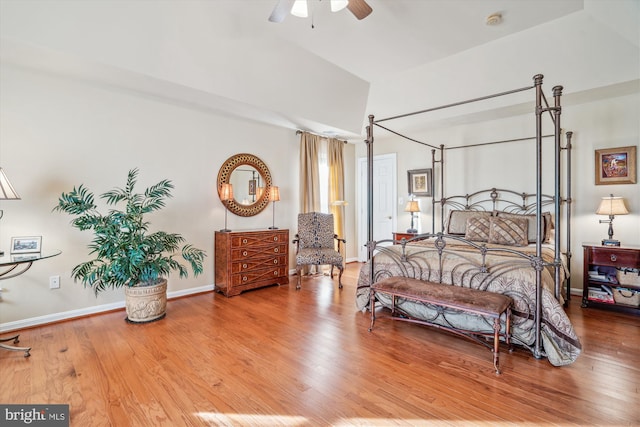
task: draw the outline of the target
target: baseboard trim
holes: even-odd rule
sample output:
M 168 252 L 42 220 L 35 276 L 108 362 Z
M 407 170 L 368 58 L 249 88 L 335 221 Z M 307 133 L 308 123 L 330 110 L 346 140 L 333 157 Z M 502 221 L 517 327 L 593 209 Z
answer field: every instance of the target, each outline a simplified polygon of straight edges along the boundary
M 10 332 L 43 325 L 97 314 L 125 308 L 124 300 L 118 302 L 62 312 L 49 314 L 47 315 L 24 319 L 16 321 L 3 323 L 0 324 L 0 333 Z M 214 285 L 203 286 L 176 291 L 168 292 L 167 297 L 169 300 L 182 297 L 210 291 L 214 290 Z

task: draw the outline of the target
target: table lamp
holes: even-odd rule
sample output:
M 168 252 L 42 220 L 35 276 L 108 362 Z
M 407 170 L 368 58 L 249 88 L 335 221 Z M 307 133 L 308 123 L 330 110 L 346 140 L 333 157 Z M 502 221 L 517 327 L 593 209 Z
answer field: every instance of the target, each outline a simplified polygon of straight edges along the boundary
M 410 229 L 407 230 L 407 233 L 417 233 L 418 231 L 414 226 L 414 220 L 415 216 L 413 215 L 417 212 L 420 212 L 419 202 L 416 200 L 410 200 L 405 207 L 405 212 L 410 212 L 411 214 L 411 225 Z
M 227 214 L 228 210 L 227 203 L 229 200 L 233 200 L 234 196 L 233 195 L 233 188 L 232 184 L 226 183 L 222 184 L 219 192 L 219 196 L 225 207 L 225 225 L 224 229 L 219 230 L 222 232 L 230 232 L 231 230 L 227 228 Z
M 273 225 L 268 229 L 276 229 L 279 228 L 275 226 L 275 202 L 280 201 L 280 198 L 279 187 L 275 186 L 270 186 L 269 189 L 269 198 L 270 200 L 273 204 Z
M 609 223 L 608 234 L 608 239 L 602 239 L 602 245 L 607 246 L 620 246 L 620 241 L 613 239 L 613 234 L 614 234 L 612 225 L 615 215 L 625 215 L 630 213 L 625 206 L 624 199 L 621 197 L 614 197 L 612 193 L 609 197 L 603 197 L 601 202 L 596 212 L 597 215 L 608 215 L 610 219 L 604 220 L 599 220 L 599 223 Z
M 0 200 L 20 200 L 20 196 L 16 192 L 7 177 L 3 169 L 0 166 Z M 3 215 L 3 210 L 0 209 L 0 219 Z M 4 255 L 4 251 L 0 250 L 0 256 Z

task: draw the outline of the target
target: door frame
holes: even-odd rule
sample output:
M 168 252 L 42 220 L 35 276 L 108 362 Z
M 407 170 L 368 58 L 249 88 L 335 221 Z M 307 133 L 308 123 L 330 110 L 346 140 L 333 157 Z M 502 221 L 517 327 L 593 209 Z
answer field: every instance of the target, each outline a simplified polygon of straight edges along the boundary
M 356 216 L 357 226 L 357 254 L 359 262 L 365 262 L 369 253 L 364 245 L 367 241 L 368 228 L 367 217 L 368 219 L 367 206 L 368 189 L 367 184 L 367 157 L 358 157 L 358 169 L 356 178 L 357 182 L 357 204 L 356 208 L 358 213 Z M 392 167 L 391 180 L 392 206 L 396 206 L 397 200 L 397 153 L 387 153 L 389 154 L 373 155 L 374 165 L 376 160 L 391 160 L 391 169 Z M 392 217 L 391 221 L 393 230 L 397 229 L 397 207 L 390 212 Z M 387 238 L 391 239 L 392 235 Z

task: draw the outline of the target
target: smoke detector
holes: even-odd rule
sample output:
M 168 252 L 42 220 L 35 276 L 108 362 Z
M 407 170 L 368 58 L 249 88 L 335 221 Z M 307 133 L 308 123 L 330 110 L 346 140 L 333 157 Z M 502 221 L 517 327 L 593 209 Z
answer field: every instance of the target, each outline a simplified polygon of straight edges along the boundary
M 499 25 L 502 21 L 502 17 L 501 13 L 496 13 L 489 15 L 486 19 L 486 25 L 490 26 L 494 26 Z

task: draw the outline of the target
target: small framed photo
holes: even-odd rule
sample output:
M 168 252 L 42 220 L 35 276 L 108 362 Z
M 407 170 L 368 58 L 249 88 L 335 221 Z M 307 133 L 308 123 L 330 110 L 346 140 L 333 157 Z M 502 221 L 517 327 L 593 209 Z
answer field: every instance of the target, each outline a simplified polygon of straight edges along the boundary
M 637 182 L 636 177 L 636 146 L 630 146 L 616 148 L 595 150 L 595 185 L 620 184 L 634 184 Z
M 27 237 L 12 237 L 11 244 L 11 254 L 36 253 L 41 252 L 42 236 L 29 236 Z
M 408 193 L 416 196 L 423 197 L 429 197 L 433 196 L 432 191 L 432 169 L 431 168 L 425 169 L 408 170 Z

